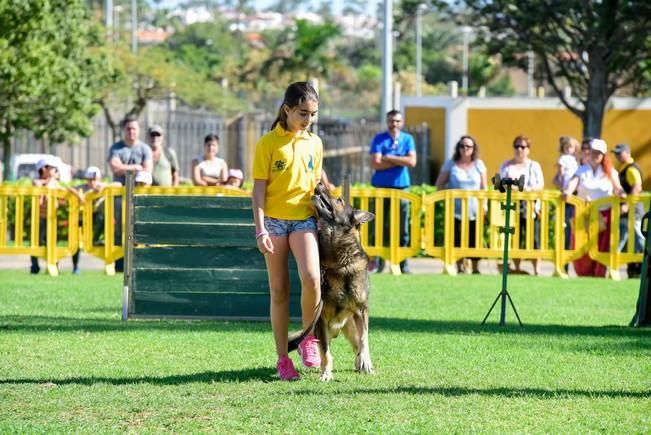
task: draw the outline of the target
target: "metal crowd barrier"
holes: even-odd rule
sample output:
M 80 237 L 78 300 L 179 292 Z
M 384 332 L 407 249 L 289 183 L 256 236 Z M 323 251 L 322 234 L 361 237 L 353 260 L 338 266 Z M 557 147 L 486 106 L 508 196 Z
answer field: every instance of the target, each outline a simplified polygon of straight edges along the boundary
M 388 261 L 394 274 L 400 274 L 398 263 L 422 253 L 443 260 L 445 273 L 456 274 L 456 260 L 464 258 L 501 258 L 503 250 L 503 236 L 497 229 L 503 224 L 504 214 L 500 207 L 503 195 L 495 191 L 446 190 L 420 196 L 403 190 L 368 188 L 350 188 L 350 201 L 355 207 L 374 212 L 375 220 L 361 227 L 361 240 L 369 256 L 379 256 Z M 57 190 L 24 186 L 0 186 L 0 255 L 26 254 L 45 258 L 51 275 L 58 274 L 56 264 L 61 258 L 73 255 L 80 246 L 88 253 L 104 260 L 106 273 L 113 274 L 115 261 L 123 257 L 125 209 L 121 205 L 125 192 L 123 187 L 107 187 L 101 193 L 91 192 L 86 194 L 84 204 L 80 205 L 76 196 L 63 189 Z M 520 221 L 520 206 L 510 213 L 514 231 L 509 250 L 511 258 L 548 260 L 554 264 L 554 275 L 565 276 L 565 265 L 585 254 L 609 268 L 611 278 L 619 279 L 618 269 L 624 264 L 642 261 L 642 253 L 635 252 L 633 239 L 635 220 L 634 205 L 640 201 L 648 211 L 651 197 L 648 193 L 623 199 L 613 197 L 587 203 L 575 197 L 565 202 L 558 191 L 549 190 L 540 192 L 512 192 L 516 205 L 523 201 L 529 210 L 536 209 L 536 218 L 530 213 Z M 140 187 L 135 189 L 136 194 L 169 195 L 205 195 L 249 197 L 251 192 L 223 187 L 184 186 L 180 187 Z M 611 211 L 610 251 L 600 252 L 597 243 L 599 209 L 609 206 Z M 408 204 L 411 215 L 409 223 L 410 241 L 407 246 L 400 246 L 400 201 Z M 630 210 L 627 219 L 629 238 L 622 252 L 618 252 L 621 202 L 629 203 Z M 39 200 L 42 196 L 47 200 L 46 243 L 39 243 L 40 222 Z M 103 241 L 93 236 L 94 215 L 98 202 L 103 202 Z M 461 222 L 459 247 L 454 244 L 454 200 L 461 201 Z M 467 217 L 470 199 L 478 201 L 477 219 L 473 222 Z M 64 240 L 57 237 L 57 230 L 67 220 L 68 235 Z M 534 247 L 534 230 L 537 219 L 540 225 L 539 246 Z M 67 206 L 64 221 L 57 217 L 57 206 Z M 475 225 L 475 247 L 470 247 L 470 225 Z M 571 226 L 572 240 L 566 244 L 565 225 Z M 81 210 L 83 234 L 79 237 L 79 211 Z M 524 240 L 520 240 L 520 224 L 525 225 Z M 117 241 L 114 236 L 119 229 L 121 236 Z M 566 208 L 573 214 L 565 219 Z M 115 219 L 117 209 L 121 219 Z M 334 191 L 339 196 L 341 188 Z

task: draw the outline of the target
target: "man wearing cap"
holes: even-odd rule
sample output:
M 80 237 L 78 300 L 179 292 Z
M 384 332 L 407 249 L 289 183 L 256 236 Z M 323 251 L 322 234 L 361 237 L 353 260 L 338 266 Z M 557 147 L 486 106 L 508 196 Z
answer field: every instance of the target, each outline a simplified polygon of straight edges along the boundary
M 113 144 L 110 148 L 108 154 L 108 163 L 113 175 L 113 180 L 124 185 L 126 180 L 126 175 L 127 171 L 145 171 L 151 173 L 153 168 L 152 152 L 150 146 L 138 139 L 139 133 L 139 124 L 136 118 L 129 116 L 123 120 L 123 139 Z M 117 246 L 122 244 L 122 197 L 114 197 L 114 212 L 115 226 L 114 243 Z M 123 271 L 123 258 L 116 261 L 115 269 L 119 272 Z
M 640 167 L 635 162 L 631 155 L 630 147 L 628 144 L 620 143 L 612 151 L 620 165 L 618 168 L 620 182 L 627 195 L 636 195 L 642 192 L 642 176 Z M 634 247 L 635 253 L 643 253 L 644 237 L 641 230 L 641 222 L 644 211 L 643 203 L 638 202 L 635 206 L 634 211 L 634 230 L 635 234 Z M 620 241 L 618 247 L 619 251 L 625 251 L 628 239 L 628 204 L 623 204 L 620 219 Z M 641 270 L 641 263 L 628 263 L 627 268 L 629 278 L 634 277 L 639 277 Z
M 152 125 L 148 130 L 148 143 L 151 147 L 153 160 L 153 170 L 152 174 L 154 186 L 179 186 L 179 176 L 178 171 L 179 165 L 176 153 L 171 149 L 164 145 L 164 129 L 159 125 Z

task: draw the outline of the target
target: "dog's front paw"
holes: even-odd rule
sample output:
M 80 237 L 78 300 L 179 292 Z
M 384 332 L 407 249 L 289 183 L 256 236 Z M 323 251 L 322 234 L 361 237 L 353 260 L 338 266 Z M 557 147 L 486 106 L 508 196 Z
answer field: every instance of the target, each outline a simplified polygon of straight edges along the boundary
M 327 382 L 333 380 L 333 376 L 331 371 L 329 370 L 323 371 L 320 377 L 320 381 Z
M 374 372 L 373 366 L 369 356 L 365 357 L 358 356 L 355 362 L 355 366 L 356 370 L 362 373 L 367 374 L 373 374 Z

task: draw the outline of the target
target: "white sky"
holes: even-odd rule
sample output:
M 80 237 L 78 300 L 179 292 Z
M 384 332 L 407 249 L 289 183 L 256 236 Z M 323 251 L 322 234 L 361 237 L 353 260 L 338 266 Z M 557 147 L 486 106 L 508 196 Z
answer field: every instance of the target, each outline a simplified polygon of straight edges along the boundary
M 366 14 L 372 16 L 376 16 L 377 5 L 382 0 L 368 0 Z M 256 9 L 261 10 L 266 8 L 275 3 L 275 0 L 257 0 L 254 2 Z M 161 6 L 170 8 L 174 7 L 185 2 L 184 0 L 163 0 Z M 333 13 L 338 13 L 343 7 L 345 0 L 332 0 L 333 8 Z M 320 3 L 315 1 L 314 3 L 316 4 Z M 151 2 L 153 6 L 153 2 Z

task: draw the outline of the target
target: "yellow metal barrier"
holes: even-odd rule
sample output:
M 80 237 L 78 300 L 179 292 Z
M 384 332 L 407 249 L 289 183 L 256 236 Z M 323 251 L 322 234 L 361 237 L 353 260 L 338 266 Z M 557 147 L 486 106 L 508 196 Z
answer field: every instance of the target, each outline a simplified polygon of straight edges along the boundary
M 423 198 L 423 207 L 425 211 L 425 220 L 423 240 L 425 252 L 430 256 L 443 259 L 446 273 L 456 274 L 456 262 L 464 257 L 479 258 L 501 258 L 503 254 L 503 236 L 498 229 L 504 225 L 504 213 L 501 206 L 505 199 L 502 193 L 495 191 L 474 191 L 453 189 L 436 192 Z M 565 276 L 564 267 L 568 262 L 581 256 L 585 251 L 586 234 L 584 220 L 576 218 L 585 214 L 585 203 L 577 198 L 570 198 L 569 203 L 574 206 L 574 216 L 570 221 L 573 227 L 576 249 L 565 249 L 564 227 L 565 223 L 565 204 L 558 191 L 543 191 L 541 192 L 513 192 L 512 197 L 515 206 L 510 219 L 514 231 L 509 249 L 510 258 L 547 260 L 554 263 L 554 275 Z M 472 198 L 477 200 L 477 215 L 474 222 L 475 238 L 474 243 L 475 247 L 471 247 L 469 238 L 471 221 L 468 215 L 469 202 Z M 460 201 L 460 242 L 458 247 L 454 244 L 455 201 Z M 534 247 L 534 230 L 537 219 L 540 223 L 539 248 Z M 536 210 L 536 216 L 531 212 L 521 220 L 520 202 L 526 203 L 526 210 Z M 437 239 L 435 226 L 437 222 L 443 225 L 442 236 Z M 525 225 L 526 240 L 520 241 L 520 229 L 521 221 Z M 550 234 L 553 230 L 553 241 Z
M 640 195 L 631 195 L 624 199 L 617 197 L 609 197 L 589 202 L 588 250 L 590 258 L 608 267 L 608 274 L 610 278 L 618 280 L 620 276 L 619 270 L 622 265 L 636 262 L 641 264 L 644 254 L 635 252 L 634 245 L 635 204 L 642 203 L 645 210 L 649 210 L 651 195 L 644 193 Z M 610 209 L 610 247 L 609 252 L 599 251 L 598 238 L 601 216 L 600 209 Z M 620 236 L 621 207 L 623 203 L 628 204 L 629 209 L 626 224 L 628 228 L 628 239 L 623 253 L 618 251 Z
M 62 258 L 73 255 L 79 248 L 79 200 L 74 194 L 64 189 L 55 189 L 43 187 L 23 186 L 11 186 L 5 185 L 0 187 L 0 254 L 7 254 L 11 255 L 22 254 L 45 258 L 48 272 L 52 276 L 58 276 L 57 262 Z M 68 231 L 68 236 L 66 240 L 59 240 L 57 233 L 58 221 L 56 209 L 67 204 L 67 214 L 64 219 L 63 225 L 67 225 Z M 44 217 L 40 215 L 41 199 L 46 200 L 46 212 Z M 13 215 L 10 223 L 9 209 L 13 209 Z M 45 239 L 43 244 L 41 234 L 45 230 Z M 29 224 L 29 231 L 27 234 L 25 226 Z M 45 229 L 41 227 L 45 223 Z
M 369 256 L 379 256 L 389 261 L 391 265 L 391 271 L 395 274 L 400 274 L 399 263 L 418 254 L 421 247 L 421 235 L 420 222 L 421 200 L 419 196 L 403 190 L 382 188 L 353 188 L 350 192 L 351 203 L 357 208 L 375 213 L 375 219 L 368 224 L 361 226 L 361 239 L 364 247 Z M 402 200 L 409 204 L 411 218 L 409 223 L 410 241 L 408 246 L 400 246 L 400 204 Z M 385 216 L 385 208 L 388 204 L 389 211 Z M 387 215 L 390 221 L 385 222 Z M 387 227 L 389 234 L 385 234 Z M 373 232 L 373 238 L 369 235 Z
M 456 274 L 455 262 L 465 257 L 478 258 L 502 258 L 503 237 L 498 228 L 504 224 L 504 213 L 500 207 L 505 195 L 495 191 L 446 190 L 420 196 L 398 189 L 350 188 L 350 201 L 355 207 L 375 213 L 375 221 L 361 227 L 362 244 L 370 256 L 379 256 L 389 261 L 394 274 L 400 274 L 399 263 L 423 251 L 430 256 L 444 260 L 446 274 Z M 574 207 L 571 219 L 565 219 L 566 206 L 558 191 L 512 192 L 516 209 L 512 211 L 511 221 L 514 232 L 509 250 L 511 258 L 529 259 L 536 258 L 553 262 L 555 275 L 565 276 L 564 265 L 586 254 L 610 268 L 610 277 L 617 279 L 619 267 L 627 263 L 642 261 L 642 254 L 634 252 L 634 203 L 642 202 L 648 210 L 651 195 L 630 196 L 626 199 L 607 198 L 587 203 L 573 196 L 568 203 Z M 56 265 L 60 258 L 74 254 L 80 245 L 78 222 L 80 207 L 77 197 L 66 190 L 23 186 L 0 186 L 0 254 L 26 254 L 46 258 L 49 273 L 55 276 L 58 272 Z M 107 187 L 101 192 L 87 192 L 83 206 L 83 233 L 81 241 L 86 252 L 104 260 L 106 273 L 115 274 L 114 261 L 123 257 L 124 234 L 120 243 L 115 243 L 114 235 L 119 225 L 114 215 L 125 194 L 125 187 Z M 134 193 L 148 195 L 215 195 L 249 197 L 251 192 L 223 187 L 184 186 L 180 187 L 138 187 Z M 611 206 L 610 252 L 600 252 L 597 245 L 599 207 Z M 529 214 L 524 220 L 526 239 L 520 242 L 520 201 L 525 201 L 528 210 L 536 209 L 540 225 L 540 246 L 534 247 L 534 216 Z M 408 202 L 410 210 L 410 242 L 408 246 L 400 247 L 400 201 Z M 619 204 L 624 201 L 630 205 L 627 223 L 629 238 L 623 252 L 618 252 L 620 212 Z M 57 206 L 60 202 L 68 205 L 67 219 L 69 232 L 66 242 L 57 239 Z M 93 237 L 95 205 L 103 201 L 103 242 Z M 47 198 L 46 243 L 39 243 L 40 224 L 39 197 Z M 470 199 L 478 200 L 474 247 L 470 247 L 471 221 L 467 218 Z M 461 201 L 460 246 L 454 244 L 454 200 Z M 565 221 L 572 226 L 573 248 L 565 249 Z M 120 221 L 124 227 L 125 211 L 123 207 Z M 333 194 L 342 194 L 339 187 Z

